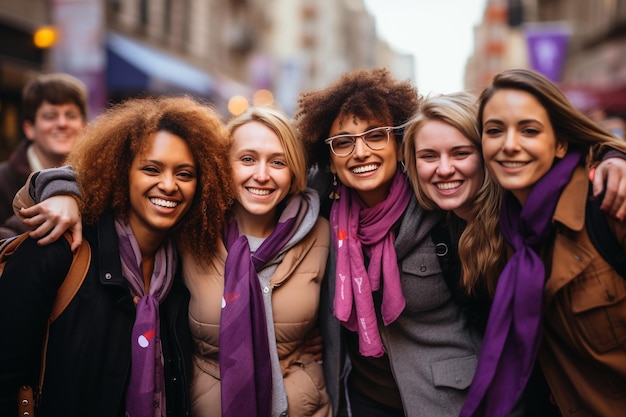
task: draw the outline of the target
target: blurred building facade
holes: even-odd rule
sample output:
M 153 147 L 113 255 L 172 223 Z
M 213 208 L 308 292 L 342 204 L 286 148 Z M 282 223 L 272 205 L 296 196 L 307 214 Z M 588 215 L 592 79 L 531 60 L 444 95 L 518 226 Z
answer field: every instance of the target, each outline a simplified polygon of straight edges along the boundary
M 21 139 L 20 111 L 21 89 L 31 75 L 40 71 L 44 68 L 45 55 L 44 50 L 37 48 L 33 42 L 33 35 L 37 29 L 47 21 L 47 12 L 37 0 L 9 1 L 1 0 L 0 5 L 0 160 L 5 160 Z
M 600 108 L 611 116 L 626 117 L 626 0 L 608 0 L 593 2 L 585 0 L 488 0 L 481 23 L 474 30 L 475 49 L 466 66 L 465 79 L 465 88 L 478 93 L 496 72 L 509 68 L 518 67 L 535 68 L 537 53 L 547 59 L 553 73 L 553 81 L 557 82 L 573 103 L 586 113 Z M 532 49 L 538 45 L 532 43 L 533 36 L 545 36 L 539 50 Z M 556 43 L 556 37 L 560 37 L 560 45 L 544 41 L 549 38 Z
M 4 159 L 22 134 L 18 116 L 21 89 L 31 75 L 40 72 L 63 71 L 81 78 L 89 86 L 91 116 L 95 116 L 109 103 L 131 96 L 186 93 L 208 99 L 227 117 L 229 99 L 240 95 L 251 101 L 257 90 L 267 90 L 278 106 L 290 114 L 295 110 L 297 94 L 302 91 L 323 86 L 335 80 L 342 72 L 355 68 L 386 66 L 400 79 L 414 78 L 413 56 L 398 54 L 377 36 L 374 19 L 366 10 L 362 0 L 21 0 L 0 0 L 0 160 Z M 51 47 L 44 49 L 33 46 L 33 35 L 40 27 L 51 26 L 56 39 Z

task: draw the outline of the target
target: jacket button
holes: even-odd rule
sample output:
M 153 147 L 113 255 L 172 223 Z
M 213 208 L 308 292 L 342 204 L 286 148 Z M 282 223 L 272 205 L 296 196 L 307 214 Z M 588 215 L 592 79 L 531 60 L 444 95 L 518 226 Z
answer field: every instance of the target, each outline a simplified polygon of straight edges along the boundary
M 425 272 L 427 269 L 428 268 L 424 265 L 422 265 L 421 264 L 420 269 L 421 272 Z
M 112 274 L 110 273 L 105 273 L 104 277 L 106 280 L 110 280 L 112 278 Z

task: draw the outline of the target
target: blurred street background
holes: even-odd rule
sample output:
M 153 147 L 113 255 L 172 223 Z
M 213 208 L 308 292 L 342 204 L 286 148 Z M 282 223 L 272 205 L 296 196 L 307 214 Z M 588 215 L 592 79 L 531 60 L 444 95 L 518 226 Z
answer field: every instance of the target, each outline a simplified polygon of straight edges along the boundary
M 438 2 L 452 5 L 436 16 L 413 16 L 415 4 L 433 4 L 432 0 L 0 0 L 0 161 L 5 160 L 21 139 L 20 96 L 22 87 L 35 73 L 66 72 L 84 80 L 90 95 L 90 119 L 96 116 L 110 104 L 132 96 L 189 94 L 212 102 L 226 120 L 250 104 L 272 104 L 293 116 L 299 92 L 324 87 L 346 71 L 356 68 L 387 67 L 397 79 L 410 79 L 423 92 L 465 89 L 478 93 L 495 73 L 511 67 L 534 68 L 557 82 L 576 106 L 599 119 L 626 118 L 626 0 L 472 0 L 477 21 L 469 21 L 470 29 L 465 33 L 455 21 L 462 9 L 455 10 L 453 0 Z M 445 87 L 423 84 L 417 65 L 448 71 L 448 56 L 459 58 L 453 66 L 460 75 L 462 85 Z M 426 57 L 411 51 L 410 45 L 430 45 L 438 55 Z M 411 27 L 423 24 L 425 19 L 439 28 L 416 36 Z M 468 50 L 454 48 L 470 45 Z M 385 30 L 380 26 L 385 18 Z

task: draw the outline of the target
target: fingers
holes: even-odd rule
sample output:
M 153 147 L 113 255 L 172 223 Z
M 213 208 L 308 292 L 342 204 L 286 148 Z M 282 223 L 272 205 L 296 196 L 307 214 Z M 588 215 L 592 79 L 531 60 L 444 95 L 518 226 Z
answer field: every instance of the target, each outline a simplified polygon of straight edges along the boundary
M 601 208 L 609 213 L 616 218 L 621 221 L 626 217 L 626 179 L 619 182 L 616 188 L 617 190 L 614 195 L 610 198 L 605 197 L 602 203 Z
M 602 193 L 603 189 L 605 193 L 602 202 L 601 209 L 622 221 L 626 216 L 626 161 L 613 158 L 601 163 L 594 172 L 590 172 L 590 179 L 593 174 L 592 184 L 593 188 L 593 195 L 597 197 Z
M 21 208 L 19 214 L 22 219 L 22 220 L 26 225 L 28 220 L 42 213 L 42 206 L 41 204 L 37 204 L 27 208 Z
M 78 248 L 82 243 L 83 236 L 82 235 L 82 224 L 83 223 L 79 222 L 73 225 L 69 230 L 72 235 L 73 239 L 73 241 L 71 247 L 72 251 L 76 251 Z

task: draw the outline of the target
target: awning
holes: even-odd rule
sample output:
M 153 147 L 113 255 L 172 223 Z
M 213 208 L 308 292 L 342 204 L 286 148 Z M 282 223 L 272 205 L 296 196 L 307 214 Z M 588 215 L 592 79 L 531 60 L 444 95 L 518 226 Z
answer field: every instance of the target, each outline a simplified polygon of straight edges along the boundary
M 143 91 L 161 93 L 179 92 L 209 96 L 214 92 L 215 83 L 212 77 L 204 71 L 182 60 L 158 50 L 113 32 L 108 32 L 106 39 L 107 61 L 107 86 L 110 91 Z
M 611 114 L 618 115 L 622 117 L 626 116 L 626 85 L 619 86 L 615 86 L 611 88 L 590 86 L 588 85 L 577 85 L 562 83 L 558 85 L 575 107 L 576 106 L 579 110 L 586 112 L 598 109 L 602 109 Z

